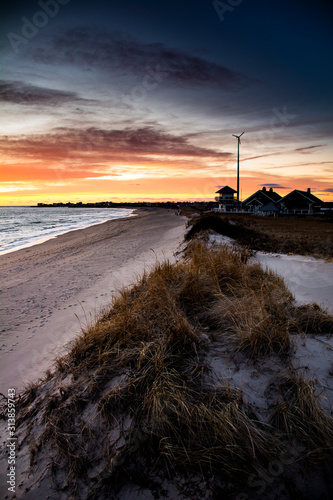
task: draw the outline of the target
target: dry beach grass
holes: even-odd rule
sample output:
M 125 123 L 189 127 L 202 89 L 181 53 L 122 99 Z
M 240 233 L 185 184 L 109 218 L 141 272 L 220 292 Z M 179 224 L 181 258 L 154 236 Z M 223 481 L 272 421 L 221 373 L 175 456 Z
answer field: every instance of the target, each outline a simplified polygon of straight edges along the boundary
M 276 498 L 272 494 L 283 487 L 286 498 L 305 498 L 306 491 L 310 491 L 314 473 L 321 479 L 325 494 L 329 495 L 332 485 L 325 477 L 333 447 L 333 418 L 321 406 L 316 391 L 316 385 L 293 370 L 294 338 L 309 335 L 319 335 L 330 339 L 333 331 L 333 317 L 315 306 L 296 307 L 281 278 L 248 261 L 246 252 L 223 247 L 213 249 L 200 240 L 189 244 L 182 259 L 172 265 L 167 261 L 157 265 L 131 288 L 123 291 L 98 321 L 85 329 L 67 356 L 57 360 L 57 369 L 25 392 L 19 402 L 18 419 L 22 489 L 19 496 L 29 499 L 48 494 L 52 483 L 60 497 L 85 499 L 130 498 L 245 498 Z M 266 360 L 271 360 L 269 378 L 262 390 L 265 397 L 264 411 L 235 379 L 245 365 L 259 378 Z M 212 355 L 230 376 L 213 377 Z M 267 481 L 267 472 L 273 462 L 281 465 L 279 474 Z M 265 486 L 260 497 L 248 478 L 255 478 Z M 135 496 L 137 487 L 151 496 Z M 300 482 L 303 473 L 308 479 Z
M 191 226 L 187 236 L 188 241 L 198 232 L 210 229 L 235 239 L 241 244 L 253 250 L 280 253 L 289 253 L 312 256 L 329 260 L 333 260 L 333 220 L 329 218 L 280 218 L 264 217 L 242 214 L 232 214 L 224 215 L 208 213 L 190 221 Z

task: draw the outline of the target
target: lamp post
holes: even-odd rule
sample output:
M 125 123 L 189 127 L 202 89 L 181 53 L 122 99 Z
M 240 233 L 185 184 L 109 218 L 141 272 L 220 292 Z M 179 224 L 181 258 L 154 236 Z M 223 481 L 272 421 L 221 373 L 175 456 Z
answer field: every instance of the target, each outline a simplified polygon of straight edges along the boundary
M 240 142 L 241 144 L 240 138 L 244 133 L 244 132 L 238 136 L 234 134 L 231 134 L 238 139 L 238 148 L 237 165 L 237 211 L 239 211 L 239 158 Z

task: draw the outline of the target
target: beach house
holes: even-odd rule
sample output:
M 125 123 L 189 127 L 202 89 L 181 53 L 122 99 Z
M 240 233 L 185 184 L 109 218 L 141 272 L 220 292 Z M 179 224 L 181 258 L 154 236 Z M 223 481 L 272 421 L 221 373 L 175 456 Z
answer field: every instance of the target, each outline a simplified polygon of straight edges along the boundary
M 218 192 L 214 193 L 219 195 L 214 199 L 219 203 L 219 210 L 224 212 L 228 212 L 234 210 L 236 207 L 236 201 L 234 197 L 235 193 L 237 193 L 237 191 L 228 186 L 224 186 L 224 187 L 217 191 Z
M 295 190 L 285 196 L 279 200 L 279 204 L 281 208 L 281 213 L 292 214 L 312 214 L 320 212 L 324 206 L 324 202 L 317 197 L 312 194 L 310 188 L 308 188 L 307 191 Z
M 281 208 L 278 203 L 282 197 L 270 187 L 268 191 L 266 187 L 264 187 L 260 190 L 259 190 L 246 199 L 242 204 L 244 209 L 252 213 L 266 213 L 264 214 L 273 213 L 278 213 Z

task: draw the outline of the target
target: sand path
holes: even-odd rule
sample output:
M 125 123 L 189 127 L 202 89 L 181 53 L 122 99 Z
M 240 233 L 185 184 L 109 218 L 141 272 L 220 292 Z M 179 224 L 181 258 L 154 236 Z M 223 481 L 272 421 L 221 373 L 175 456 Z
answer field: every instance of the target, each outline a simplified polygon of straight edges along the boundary
M 173 210 L 155 209 L 151 210 L 139 210 L 137 216 L 108 222 L 80 230 L 70 232 L 38 245 L 1 256 L 0 260 L 2 291 L 1 308 L 0 361 L 1 373 L 0 392 L 7 393 L 8 387 L 14 387 L 18 390 L 42 376 L 46 370 L 52 368 L 55 358 L 67 352 L 70 343 L 81 331 L 80 322 L 83 326 L 94 321 L 101 308 L 110 304 L 113 296 L 121 286 L 131 286 L 144 271 L 152 267 L 157 260 L 161 261 L 165 258 L 174 259 L 173 255 L 183 238 L 186 219 L 176 216 Z

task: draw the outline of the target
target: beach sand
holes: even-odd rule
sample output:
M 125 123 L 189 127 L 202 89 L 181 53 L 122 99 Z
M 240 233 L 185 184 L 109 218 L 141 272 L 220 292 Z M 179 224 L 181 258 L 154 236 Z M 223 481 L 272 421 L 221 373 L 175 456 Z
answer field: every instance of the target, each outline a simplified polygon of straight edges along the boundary
M 9 387 L 14 387 L 19 391 L 42 376 L 47 369 L 51 369 L 56 358 L 66 353 L 72 340 L 81 332 L 81 328 L 94 322 L 102 308 L 110 305 L 112 298 L 122 286 L 126 287 L 136 282 L 137 278 L 159 261 L 166 259 L 175 260 L 174 255 L 183 239 L 187 219 L 175 215 L 174 210 L 154 209 L 139 209 L 134 217 L 115 220 L 84 229 L 70 232 L 41 244 L 0 256 L 2 292 L 1 307 L 2 328 L 0 339 L 1 392 L 6 394 Z

